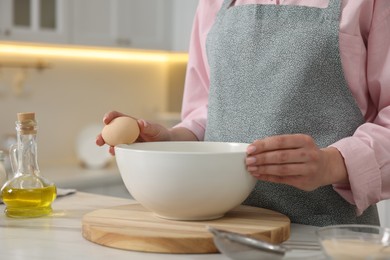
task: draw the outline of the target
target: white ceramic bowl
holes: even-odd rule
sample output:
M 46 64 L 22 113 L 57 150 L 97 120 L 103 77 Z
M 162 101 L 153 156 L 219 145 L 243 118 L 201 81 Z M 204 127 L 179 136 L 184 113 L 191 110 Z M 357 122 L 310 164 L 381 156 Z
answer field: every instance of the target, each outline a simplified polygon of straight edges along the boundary
M 345 225 L 337 225 L 319 228 L 316 232 L 322 247 L 326 254 L 333 259 L 351 259 L 356 260 L 360 259 L 364 260 L 373 259 L 390 259 L 390 229 L 382 227 L 369 225 L 361 225 L 347 224 Z
M 178 220 L 201 220 L 220 218 L 227 212 L 242 203 L 254 188 L 256 181 L 246 170 L 245 164 L 246 148 L 249 144 L 237 143 L 207 142 L 148 142 L 126 145 L 119 145 L 115 147 L 116 161 L 123 180 L 128 190 L 137 201 L 160 217 Z

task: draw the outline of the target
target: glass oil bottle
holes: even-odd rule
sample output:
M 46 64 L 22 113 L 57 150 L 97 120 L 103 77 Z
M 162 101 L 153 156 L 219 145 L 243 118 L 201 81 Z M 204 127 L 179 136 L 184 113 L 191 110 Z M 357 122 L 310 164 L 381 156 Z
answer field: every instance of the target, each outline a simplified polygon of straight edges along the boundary
M 10 157 L 13 174 L 13 178 L 9 179 L 3 186 L 1 190 L 2 199 L 6 207 L 5 214 L 10 217 L 22 218 L 31 217 L 38 217 L 50 214 L 52 211 L 51 203 L 56 199 L 56 186 L 51 182 L 40 175 L 37 159 L 37 123 L 35 119 L 35 113 L 17 113 L 18 120 L 16 121 L 17 143 L 10 147 Z

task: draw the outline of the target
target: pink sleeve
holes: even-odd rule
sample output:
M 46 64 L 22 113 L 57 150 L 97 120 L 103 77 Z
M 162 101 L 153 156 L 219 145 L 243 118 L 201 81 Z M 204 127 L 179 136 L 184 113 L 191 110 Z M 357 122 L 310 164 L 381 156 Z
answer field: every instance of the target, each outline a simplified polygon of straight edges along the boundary
M 209 87 L 209 69 L 205 49 L 205 44 L 207 35 L 215 19 L 216 14 L 220 7 L 221 1 L 200 0 L 195 16 L 191 37 L 189 52 L 189 60 L 187 68 L 181 116 L 182 120 L 183 121 L 174 127 L 185 127 L 192 131 L 197 136 L 198 140 L 203 140 L 206 125 Z
M 357 213 L 360 214 L 369 206 L 376 203 L 381 200 L 390 198 L 390 29 L 390 5 L 386 2 L 386 8 L 382 7 L 380 15 L 374 16 L 372 21 L 371 28 L 367 41 L 367 66 L 366 71 L 367 75 L 368 93 L 364 94 L 368 100 L 369 106 L 368 110 L 374 111 L 366 123 L 359 127 L 353 136 L 343 139 L 332 145 L 340 151 L 344 158 L 349 176 L 350 185 L 346 186 L 338 185 L 334 185 L 335 190 L 350 203 L 357 205 Z M 379 5 L 374 12 L 379 10 Z

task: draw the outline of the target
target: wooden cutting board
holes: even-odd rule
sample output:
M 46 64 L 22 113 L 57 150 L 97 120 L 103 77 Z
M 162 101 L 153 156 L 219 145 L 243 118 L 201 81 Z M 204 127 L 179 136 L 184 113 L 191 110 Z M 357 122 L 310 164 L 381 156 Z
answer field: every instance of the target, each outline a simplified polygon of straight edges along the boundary
M 85 214 L 82 220 L 82 236 L 88 240 L 104 246 L 128 250 L 162 253 L 216 253 L 218 251 L 213 242 L 213 236 L 207 229 L 207 225 L 225 230 L 242 233 L 274 243 L 278 244 L 288 239 L 290 235 L 290 221 L 288 217 L 277 212 L 265 209 L 247 206 L 240 206 L 227 213 L 224 217 L 215 220 L 197 221 L 184 221 L 170 220 L 157 217 L 138 203 L 98 210 Z

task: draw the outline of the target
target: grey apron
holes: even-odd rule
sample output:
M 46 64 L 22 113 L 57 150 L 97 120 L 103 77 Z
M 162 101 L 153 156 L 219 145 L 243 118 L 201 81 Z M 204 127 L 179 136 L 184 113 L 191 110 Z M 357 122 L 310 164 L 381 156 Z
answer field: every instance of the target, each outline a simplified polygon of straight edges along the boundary
M 261 5 L 255 4 L 236 6 L 232 5 L 232 0 L 225 0 L 207 37 L 206 47 L 210 69 L 210 88 L 208 108 L 208 118 L 205 136 L 206 141 L 242 142 L 250 143 L 257 139 L 280 134 L 302 133 L 311 135 L 319 147 L 325 147 L 345 137 L 351 136 L 364 119 L 351 93 L 344 77 L 339 51 L 339 34 L 340 0 L 330 0 L 329 6 L 323 9 L 310 7 L 283 5 Z M 350 204 L 334 191 L 331 185 L 322 187 L 310 192 L 306 192 L 287 185 L 258 181 L 255 188 L 244 204 L 272 209 L 283 213 L 290 217 L 292 222 L 319 226 L 346 223 L 379 224 L 376 206 L 372 206 L 357 218 L 355 206 Z

